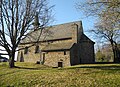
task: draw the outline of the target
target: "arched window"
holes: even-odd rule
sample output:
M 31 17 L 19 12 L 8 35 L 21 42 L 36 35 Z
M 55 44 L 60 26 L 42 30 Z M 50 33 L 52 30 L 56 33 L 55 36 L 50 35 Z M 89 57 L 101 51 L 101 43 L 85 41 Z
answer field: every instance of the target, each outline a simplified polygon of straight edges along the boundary
M 28 54 L 28 47 L 25 47 L 24 52 L 24 54 Z
M 40 49 L 39 51 L 39 47 L 38 44 L 35 48 L 35 53 L 39 53 Z

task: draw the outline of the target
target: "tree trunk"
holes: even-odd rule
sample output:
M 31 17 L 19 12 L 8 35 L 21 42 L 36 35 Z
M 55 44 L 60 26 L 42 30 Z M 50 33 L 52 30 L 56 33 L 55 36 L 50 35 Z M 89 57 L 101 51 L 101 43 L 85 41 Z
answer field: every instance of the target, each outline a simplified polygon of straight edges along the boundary
M 117 56 L 116 57 L 116 52 L 115 48 L 112 48 L 114 57 L 114 62 L 117 63 L 119 62 Z
M 111 42 L 113 53 L 114 57 L 114 61 L 115 63 L 119 63 L 120 62 L 119 51 L 116 43 L 115 45 L 113 42 Z
M 11 68 L 15 67 L 14 63 L 14 59 L 12 58 L 10 58 L 9 63 L 9 67 Z
M 115 45 L 116 57 L 116 58 L 118 62 L 119 64 L 120 62 L 120 56 L 119 47 L 118 49 L 117 45 Z
M 15 67 L 14 60 L 15 56 L 15 52 L 12 52 L 10 56 L 9 54 L 9 66 L 10 68 L 14 68 Z

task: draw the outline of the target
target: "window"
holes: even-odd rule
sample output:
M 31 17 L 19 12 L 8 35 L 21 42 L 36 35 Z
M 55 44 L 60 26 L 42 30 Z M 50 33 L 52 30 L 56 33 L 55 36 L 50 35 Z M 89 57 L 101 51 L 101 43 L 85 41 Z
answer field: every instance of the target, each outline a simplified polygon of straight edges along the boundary
M 35 49 L 35 53 L 39 53 L 40 49 L 39 51 L 39 46 L 36 46 Z
M 28 47 L 25 47 L 24 52 L 24 54 L 28 54 Z
M 43 53 L 43 64 L 45 61 L 45 53 Z
M 66 51 L 64 51 L 64 55 L 66 55 Z

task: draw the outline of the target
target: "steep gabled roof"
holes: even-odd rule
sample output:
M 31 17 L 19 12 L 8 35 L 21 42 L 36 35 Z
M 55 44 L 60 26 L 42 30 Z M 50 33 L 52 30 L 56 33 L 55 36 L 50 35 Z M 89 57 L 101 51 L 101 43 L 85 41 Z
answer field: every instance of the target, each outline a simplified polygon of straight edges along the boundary
M 41 32 L 41 30 L 39 29 L 32 32 L 27 35 L 21 42 L 22 43 L 29 43 L 38 41 L 38 37 L 40 37 L 39 41 L 47 41 L 52 40 L 63 39 L 72 38 L 72 34 L 73 30 L 72 26 L 74 23 L 78 25 L 80 29 L 82 25 L 81 26 L 81 21 L 75 21 L 77 22 L 73 22 L 62 24 L 49 27 L 47 27 L 42 31 L 42 35 Z

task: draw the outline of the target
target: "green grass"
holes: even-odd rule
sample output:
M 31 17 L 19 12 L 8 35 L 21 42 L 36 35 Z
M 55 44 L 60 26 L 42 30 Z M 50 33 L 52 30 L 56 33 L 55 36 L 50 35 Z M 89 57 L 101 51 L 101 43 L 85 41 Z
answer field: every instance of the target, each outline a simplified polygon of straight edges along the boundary
M 119 87 L 120 85 L 120 64 L 84 64 L 70 67 L 60 68 L 53 68 L 37 64 L 29 63 L 17 63 L 17 61 L 15 65 L 18 67 L 11 69 L 8 67 L 8 63 L 0 63 L 0 87 Z

